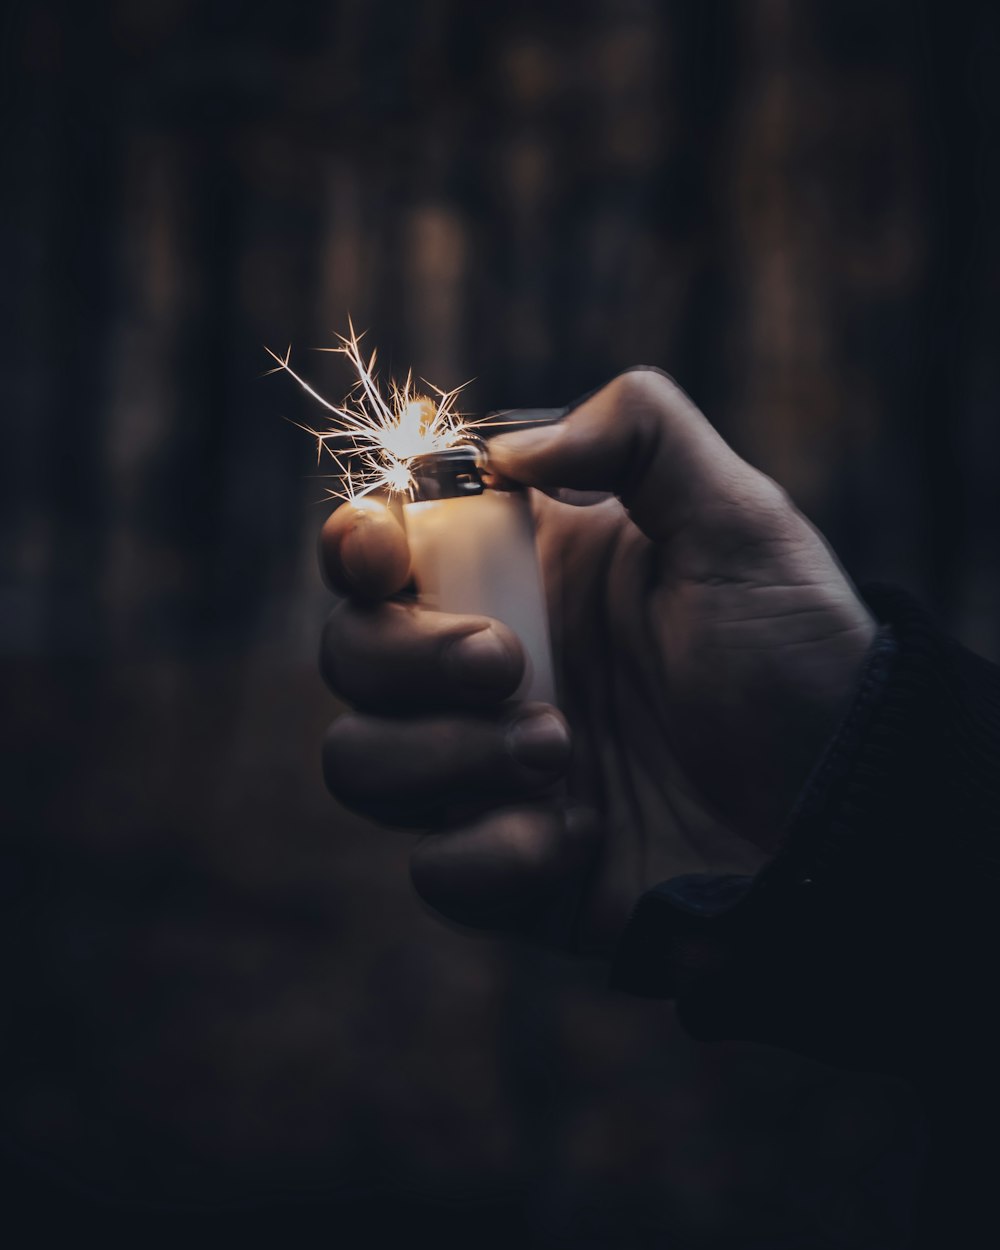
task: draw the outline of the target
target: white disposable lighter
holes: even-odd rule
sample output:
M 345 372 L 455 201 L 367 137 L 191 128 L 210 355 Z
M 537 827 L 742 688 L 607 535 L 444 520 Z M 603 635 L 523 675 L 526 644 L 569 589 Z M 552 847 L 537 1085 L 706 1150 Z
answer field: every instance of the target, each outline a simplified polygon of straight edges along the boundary
M 549 424 L 563 415 L 565 410 L 511 410 L 468 423 L 453 410 L 458 391 L 436 391 L 434 399 L 415 394 L 410 375 L 402 386 L 392 382 L 388 398 L 380 392 L 374 372 L 375 352 L 365 361 L 352 324 L 349 337 L 339 336 L 340 346 L 332 349 L 346 356 L 356 370 L 357 384 L 340 406 L 328 402 L 289 366 L 290 347 L 283 356 L 267 348 L 268 354 L 331 414 L 327 431 L 312 430 L 320 456 L 327 451 L 337 467 L 341 488 L 330 495 L 354 502 L 377 490 L 402 513 L 411 551 L 411 569 L 423 602 L 448 613 L 482 615 L 500 620 L 518 636 L 525 654 L 525 673 L 516 695 L 525 699 L 554 703 L 556 696 L 545 593 L 536 552 L 534 526 L 526 490 L 487 488 L 484 482 L 485 445 L 475 432 L 489 425 L 495 430 Z
M 500 620 L 518 636 L 525 653 L 525 673 L 516 697 L 552 703 L 557 702 L 545 590 L 536 551 L 535 529 L 527 493 L 524 489 L 502 490 L 485 487 L 482 475 L 482 452 L 471 444 L 418 456 L 410 465 L 414 486 L 402 509 L 412 557 L 412 571 L 422 603 L 448 613 L 483 615 Z

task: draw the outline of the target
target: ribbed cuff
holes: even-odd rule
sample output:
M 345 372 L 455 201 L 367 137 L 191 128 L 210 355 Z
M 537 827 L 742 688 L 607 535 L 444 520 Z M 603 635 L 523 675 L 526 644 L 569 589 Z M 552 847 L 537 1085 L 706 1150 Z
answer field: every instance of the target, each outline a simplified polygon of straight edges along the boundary
M 637 996 L 660 998 L 677 998 L 706 978 L 722 973 L 729 961 L 733 927 L 726 921 L 747 894 L 753 881 L 750 876 L 723 876 L 708 874 L 693 874 L 674 878 L 649 890 L 640 899 L 618 943 L 611 972 L 611 987 Z

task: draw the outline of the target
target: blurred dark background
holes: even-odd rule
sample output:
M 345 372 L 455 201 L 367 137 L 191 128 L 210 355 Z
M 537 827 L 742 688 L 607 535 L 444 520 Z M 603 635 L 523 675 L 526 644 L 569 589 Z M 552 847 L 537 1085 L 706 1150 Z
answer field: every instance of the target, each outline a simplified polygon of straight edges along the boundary
M 334 397 L 349 380 L 339 357 L 309 353 L 354 317 L 392 363 L 450 387 L 472 376 L 467 408 L 560 404 L 639 360 L 669 369 L 743 454 L 783 482 L 860 580 L 875 575 L 913 589 L 971 646 L 1000 657 L 1000 362 L 999 13 L 991 3 L 581 0 L 571 5 L 488 0 L 34 3 L 4 10 L 2 289 L 3 730 L 0 1134 L 8 1221 L 29 1215 L 36 1245 L 70 1227 L 131 1244 L 252 1240 L 368 1246 L 432 1239 L 440 1246 L 892 1247 L 902 1244 L 923 1144 L 920 1115 L 906 1088 L 747 1046 L 696 1046 L 679 1032 L 671 1007 L 608 996 L 603 970 L 439 928 L 409 894 L 406 836 L 376 832 L 338 811 L 321 789 L 317 742 L 335 708 L 313 670 L 315 644 L 329 601 L 313 567 L 322 493 L 309 440 L 286 421 L 314 415 L 286 376 L 266 377 L 262 344 L 295 346 L 295 362 Z

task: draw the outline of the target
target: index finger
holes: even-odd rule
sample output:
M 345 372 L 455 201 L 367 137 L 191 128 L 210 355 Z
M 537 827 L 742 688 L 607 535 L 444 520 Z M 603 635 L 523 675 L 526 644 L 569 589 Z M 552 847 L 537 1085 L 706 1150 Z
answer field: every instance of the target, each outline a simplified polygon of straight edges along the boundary
M 367 498 L 343 504 L 328 517 L 321 530 L 318 548 L 320 568 L 327 585 L 339 593 L 361 602 L 375 602 L 398 593 L 409 582 L 410 554 L 404 530 L 389 510 L 378 501 Z

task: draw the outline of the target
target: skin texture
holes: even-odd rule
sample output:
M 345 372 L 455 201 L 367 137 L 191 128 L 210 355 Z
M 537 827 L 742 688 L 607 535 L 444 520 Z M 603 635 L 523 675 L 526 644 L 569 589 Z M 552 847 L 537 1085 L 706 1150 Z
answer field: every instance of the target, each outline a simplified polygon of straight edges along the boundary
M 461 923 L 512 930 L 582 953 L 608 953 L 643 890 L 680 872 L 753 871 L 774 851 L 793 801 L 849 703 L 876 626 L 823 540 L 777 485 L 735 455 L 676 384 L 656 370 L 623 373 L 552 427 L 497 437 L 489 457 L 496 479 L 531 486 L 561 689 L 560 710 L 512 701 L 523 663 L 517 638 L 499 622 L 435 613 L 402 596 L 410 566 L 404 533 L 389 513 L 343 506 L 324 525 L 319 553 L 327 581 L 344 596 L 325 627 L 320 662 L 330 687 L 353 707 L 330 728 L 323 753 L 327 786 L 344 804 L 380 822 L 419 829 L 410 866 L 416 890 L 438 912 Z

